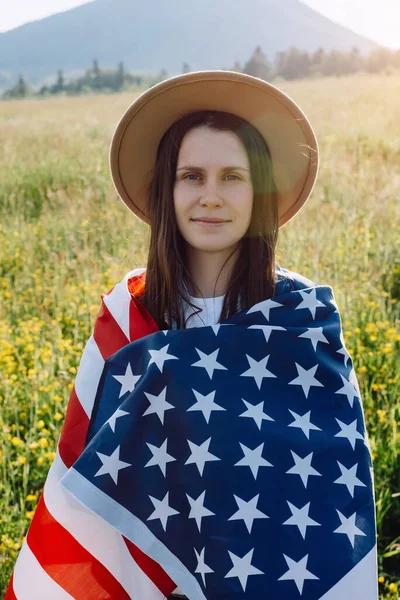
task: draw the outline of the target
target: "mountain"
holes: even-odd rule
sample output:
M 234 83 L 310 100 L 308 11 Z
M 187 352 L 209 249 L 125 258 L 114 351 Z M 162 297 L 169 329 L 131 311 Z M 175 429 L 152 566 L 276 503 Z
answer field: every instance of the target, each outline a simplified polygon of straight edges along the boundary
M 0 34 L 0 77 L 7 79 L 21 73 L 32 81 L 37 82 L 61 69 L 67 74 L 81 71 L 90 66 L 95 57 L 102 67 L 115 67 L 122 59 L 127 70 L 157 72 L 164 68 L 171 75 L 181 72 L 183 62 L 189 63 L 190 70 L 229 68 L 237 61 L 245 62 L 258 44 L 271 61 L 277 52 L 296 46 L 299 50 L 314 51 L 318 48 L 345 50 L 357 46 L 362 53 L 367 53 L 379 45 L 331 21 L 298 0 L 167 0 L 95 0 L 76 8 L 32 22 Z

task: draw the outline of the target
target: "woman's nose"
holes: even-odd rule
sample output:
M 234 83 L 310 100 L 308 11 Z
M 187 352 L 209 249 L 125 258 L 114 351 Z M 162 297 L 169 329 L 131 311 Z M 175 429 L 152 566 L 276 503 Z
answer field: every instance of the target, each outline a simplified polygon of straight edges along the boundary
M 210 179 L 204 184 L 202 191 L 200 202 L 203 205 L 220 205 L 223 201 L 220 195 L 217 182 Z

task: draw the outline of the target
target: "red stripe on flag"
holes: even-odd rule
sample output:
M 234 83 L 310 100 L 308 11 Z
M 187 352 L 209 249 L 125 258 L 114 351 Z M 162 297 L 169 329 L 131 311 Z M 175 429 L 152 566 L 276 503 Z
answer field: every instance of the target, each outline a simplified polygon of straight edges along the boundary
M 70 468 L 83 451 L 86 438 L 89 420 L 77 396 L 74 386 L 69 400 L 66 415 L 61 432 L 59 447 L 60 456 L 67 468 Z M 124 346 L 129 342 L 105 304 L 102 296 L 102 304 L 97 317 L 93 333 L 93 337 L 100 352 L 103 358 L 107 358 Z
M 102 304 L 95 322 L 93 336 L 103 358 L 106 359 L 125 345 L 129 343 L 129 341 L 119 325 L 117 323 L 108 309 L 102 297 Z
M 130 340 L 133 341 L 160 330 L 158 326 L 148 311 L 137 299 L 132 297 L 129 309 Z
M 61 458 L 66 467 L 70 468 L 78 458 L 83 451 L 89 423 L 89 419 L 78 398 L 74 386 L 71 393 L 64 422 L 62 428 L 58 447 Z
M 162 568 L 160 565 L 145 554 L 135 545 L 128 539 L 123 536 L 123 538 L 131 555 L 139 567 L 153 582 L 164 595 L 164 596 L 168 596 L 178 587 Z
M 35 512 L 35 517 L 32 521 L 27 536 L 27 543 L 42 567 L 50 577 L 76 600 L 130 600 L 129 596 L 122 586 L 106 568 L 92 554 L 82 547 L 72 535 L 54 519 L 47 509 L 42 494 Z M 40 543 L 44 536 L 46 543 Z
M 78 600 L 130 600 L 126 592 L 109 571 L 89 552 L 59 523 L 52 516 L 47 509 L 42 493 L 27 535 L 27 541 L 31 550 L 47 574 L 65 590 Z M 71 393 L 58 445 L 60 456 L 67 468 L 71 467 L 83 451 L 89 423 L 89 419 L 80 402 L 74 386 Z M 103 300 L 103 293 L 101 307 L 95 323 L 93 336 L 103 358 L 106 359 L 129 342 L 118 324 L 113 317 Z M 161 566 L 145 554 L 129 540 L 122 536 L 132 557 L 141 569 L 166 597 L 176 588 L 175 583 L 170 579 Z M 129 308 L 130 333 L 132 341 L 159 330 L 157 325 L 143 305 L 133 295 Z M 5 600 L 17 600 L 13 590 L 13 575 L 12 573 Z M 136 294 L 141 288 L 140 281 L 135 289 Z
M 159 331 L 159 327 L 151 315 L 141 302 L 137 298 L 137 296 L 143 293 L 145 288 L 146 271 L 140 274 L 132 277 L 127 281 L 127 287 L 131 296 L 131 300 L 129 308 L 130 341 L 134 341 L 142 337 L 157 331 Z
M 14 592 L 13 585 L 13 572 L 12 574 L 9 583 L 4 600 L 17 600 L 17 599 Z

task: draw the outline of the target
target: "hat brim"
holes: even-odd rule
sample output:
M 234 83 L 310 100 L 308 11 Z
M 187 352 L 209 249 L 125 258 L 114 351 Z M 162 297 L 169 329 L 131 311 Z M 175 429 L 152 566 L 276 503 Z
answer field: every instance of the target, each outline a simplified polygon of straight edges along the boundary
M 230 112 L 245 119 L 259 130 L 268 144 L 271 153 L 273 172 L 278 194 L 279 228 L 288 222 L 302 207 L 312 192 L 318 172 L 319 156 L 317 140 L 312 127 L 306 116 L 292 99 L 276 87 L 260 79 L 240 73 L 228 71 L 199 71 L 173 77 L 154 86 L 139 96 L 127 109 L 116 126 L 111 142 L 109 159 L 112 178 L 116 191 L 128 208 L 145 222 L 150 224 L 147 208 L 147 191 L 155 162 L 158 145 L 163 135 L 175 121 L 192 112 L 199 110 L 214 110 Z

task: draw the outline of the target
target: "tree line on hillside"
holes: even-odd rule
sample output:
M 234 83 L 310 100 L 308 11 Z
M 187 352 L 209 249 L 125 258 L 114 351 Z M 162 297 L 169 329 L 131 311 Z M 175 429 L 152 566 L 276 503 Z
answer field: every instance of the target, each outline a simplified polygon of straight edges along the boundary
M 380 47 L 372 51 L 368 56 L 364 57 L 356 47 L 347 52 L 335 50 L 327 52 L 321 47 L 313 53 L 303 52 L 292 46 L 288 51 L 276 53 L 273 65 L 268 59 L 259 45 L 249 60 L 244 66 L 243 72 L 270 81 L 276 79 L 292 80 L 310 77 L 337 76 L 351 75 L 360 72 L 379 73 L 385 71 L 389 73 L 394 69 L 400 69 L 400 49 L 395 51 Z
M 389 74 L 395 69 L 400 69 L 400 50 L 391 50 L 380 47 L 364 57 L 356 47 L 349 51 L 334 50 L 327 52 L 322 47 L 313 53 L 301 51 L 294 47 L 276 54 L 274 59 L 271 63 L 260 46 L 257 46 L 249 60 L 242 65 L 238 62 L 226 70 L 231 70 L 246 73 L 270 82 L 314 77 L 351 75 L 360 72 L 378 73 L 385 72 Z M 62 69 L 58 71 L 55 83 L 41 86 L 38 90 L 34 90 L 21 74 L 15 85 L 3 93 L 2 99 L 55 95 L 59 94 L 72 95 L 97 92 L 116 92 L 141 88 L 148 88 L 169 77 L 167 71 L 163 68 L 157 75 L 135 74 L 126 71 L 123 62 L 119 63 L 117 69 L 101 69 L 96 59 L 91 66 L 82 76 L 66 81 Z M 190 72 L 190 66 L 185 62 L 182 66 L 182 73 Z
M 30 96 L 42 97 L 61 94 L 70 95 L 78 95 L 86 93 L 107 92 L 118 92 L 129 89 L 146 88 L 152 86 L 168 77 L 168 73 L 163 69 L 157 75 L 153 75 L 129 73 L 125 69 L 123 62 L 118 63 L 117 69 L 101 69 L 96 58 L 91 67 L 87 69 L 83 75 L 78 77 L 67 80 L 62 69 L 58 70 L 57 76 L 55 82 L 50 85 L 44 85 L 35 91 L 22 75 L 20 75 L 16 84 L 11 88 L 5 91 L 2 96 L 3 99 L 16 98 L 20 98 Z

